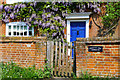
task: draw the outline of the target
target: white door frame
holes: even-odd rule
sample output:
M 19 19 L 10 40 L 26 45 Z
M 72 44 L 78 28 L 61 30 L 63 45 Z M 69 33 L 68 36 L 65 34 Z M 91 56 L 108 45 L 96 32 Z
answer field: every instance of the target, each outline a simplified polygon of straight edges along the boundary
M 90 12 L 85 12 L 81 13 L 73 13 L 66 17 L 67 21 L 67 42 L 70 43 L 70 23 L 73 22 L 81 22 L 85 21 L 86 23 L 85 30 L 86 28 L 85 37 L 86 38 L 90 37 L 89 36 L 89 15 L 92 13 Z M 68 54 L 70 57 L 70 49 L 68 49 Z M 70 45 L 70 44 L 69 43 L 69 45 Z
M 82 21 L 86 22 L 86 27 L 85 25 L 86 32 L 85 30 L 86 35 L 85 33 L 85 38 L 88 38 L 89 36 L 89 19 L 85 20 L 67 20 L 67 42 L 70 42 L 70 23 L 73 22 L 84 22 Z

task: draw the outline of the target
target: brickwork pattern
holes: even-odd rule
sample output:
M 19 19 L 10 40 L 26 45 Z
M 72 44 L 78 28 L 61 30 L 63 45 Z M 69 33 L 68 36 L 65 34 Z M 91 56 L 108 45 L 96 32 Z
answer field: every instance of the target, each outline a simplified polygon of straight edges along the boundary
M 44 64 L 45 64 L 46 52 L 46 40 L 42 39 L 43 40 L 29 41 L 23 40 L 19 41 L 13 40 L 15 41 L 9 42 L 12 40 L 7 41 L 3 40 L 1 44 L 0 42 L 0 53 L 2 56 L 2 61 L 4 62 L 8 62 L 12 61 L 18 64 L 22 67 L 30 67 L 34 65 L 37 67 L 35 68 L 43 68 Z
M 117 42 L 112 43 L 108 42 L 109 43 L 97 43 L 97 40 L 94 44 L 94 42 L 90 43 L 87 42 L 86 44 L 86 42 L 82 43 L 83 41 L 82 42 L 78 41 L 76 41 L 76 64 L 77 68 L 76 66 L 77 75 L 78 77 L 81 73 L 81 69 L 83 72 L 88 71 L 88 73 L 90 73 L 94 76 L 102 76 L 102 77 L 110 75 L 108 76 L 113 77 L 120 77 L 120 67 L 119 69 L 120 63 L 120 56 L 119 52 L 120 50 L 119 46 L 120 48 L 120 44 L 119 42 L 115 43 Z M 88 52 L 88 46 L 103 46 L 103 52 Z
M 99 38 L 98 41 L 96 41 L 93 39 L 77 39 L 77 41 L 75 43 L 76 47 L 75 51 L 76 55 L 76 69 L 77 75 L 78 77 L 81 73 L 81 70 L 83 70 L 83 72 L 88 71 L 88 73 L 90 73 L 94 76 L 108 76 L 106 75 L 112 76 L 116 76 L 116 77 L 120 76 L 120 67 L 119 69 L 120 63 L 120 57 L 119 53 L 120 49 L 120 41 L 119 39 L 113 40 L 112 38 L 106 39 L 108 38 L 102 38 L 104 39 Z M 2 55 L 2 61 L 4 62 L 8 62 L 12 60 L 14 62 L 18 64 L 22 67 L 27 67 L 31 66 L 35 64 L 36 68 L 40 68 L 44 66 L 45 62 L 47 47 L 47 43 L 46 45 L 47 40 L 45 38 L 41 38 L 29 37 L 28 38 L 22 37 L 2 37 L 0 41 L 0 55 Z M 103 46 L 103 52 L 88 52 L 88 46 Z

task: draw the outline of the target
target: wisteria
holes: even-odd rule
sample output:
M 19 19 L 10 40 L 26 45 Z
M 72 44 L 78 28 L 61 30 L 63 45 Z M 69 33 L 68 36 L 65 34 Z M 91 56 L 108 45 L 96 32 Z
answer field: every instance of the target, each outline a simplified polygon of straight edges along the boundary
M 38 24 L 38 23 L 37 19 L 35 22 L 34 20 L 34 24 Z
M 9 6 L 5 6 L 4 8 L 6 12 L 10 11 L 10 7 Z
M 18 7 L 17 3 L 14 8 L 14 10 L 18 8 Z
M 20 8 L 25 8 L 27 6 L 24 4 L 20 6 L 22 7 Z
M 3 4 L 1 5 L 0 6 L 0 10 L 4 9 L 3 8 Z
M 14 17 L 14 13 L 11 13 L 10 16 L 11 19 L 14 19 L 15 15 Z
M 44 32 L 45 31 L 48 31 L 46 32 L 49 37 L 54 38 L 59 38 L 61 35 L 61 38 L 64 31 L 62 30 L 66 27 L 65 16 L 66 16 L 70 13 L 74 11 L 75 9 L 79 9 L 78 13 L 79 12 L 83 12 L 87 9 L 86 8 L 90 9 L 96 13 L 101 11 L 100 8 L 97 7 L 100 6 L 99 3 L 93 3 L 91 2 L 87 3 L 87 5 L 83 2 L 84 3 L 68 2 L 48 2 L 50 3 L 43 2 L 39 3 L 35 2 L 30 2 L 29 4 L 27 3 L 17 3 L 10 5 L 0 5 L 0 10 L 4 11 L 3 12 L 2 17 L 3 17 L 2 21 L 5 21 L 3 22 L 8 23 L 9 21 L 9 19 L 19 19 L 17 20 L 23 21 L 28 25 L 34 27 L 42 28 Z M 43 7 L 42 7 L 38 5 L 43 5 Z
M 53 25 L 49 28 L 51 29 L 55 29 Z
M 51 14 L 48 14 L 47 16 L 48 18 L 51 17 Z
M 40 20 L 38 23 L 38 26 L 41 26 L 42 22 Z

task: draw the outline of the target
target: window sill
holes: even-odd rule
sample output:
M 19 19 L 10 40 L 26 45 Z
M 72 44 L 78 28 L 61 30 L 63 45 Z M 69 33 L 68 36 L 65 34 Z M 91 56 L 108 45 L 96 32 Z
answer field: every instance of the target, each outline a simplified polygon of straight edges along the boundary
M 28 43 L 39 41 L 37 40 L 42 41 L 46 41 L 47 38 L 45 37 L 1 37 L 0 40 L 0 42 L 4 42 L 2 43 L 7 42 L 24 42 L 22 43 L 26 42 L 30 42 Z

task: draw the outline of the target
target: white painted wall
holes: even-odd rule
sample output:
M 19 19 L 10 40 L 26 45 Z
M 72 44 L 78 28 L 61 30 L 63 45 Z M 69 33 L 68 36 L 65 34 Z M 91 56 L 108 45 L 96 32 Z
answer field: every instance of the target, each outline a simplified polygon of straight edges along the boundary
M 19 2 L 33 2 L 35 0 L 6 0 L 6 4 L 11 4 Z

